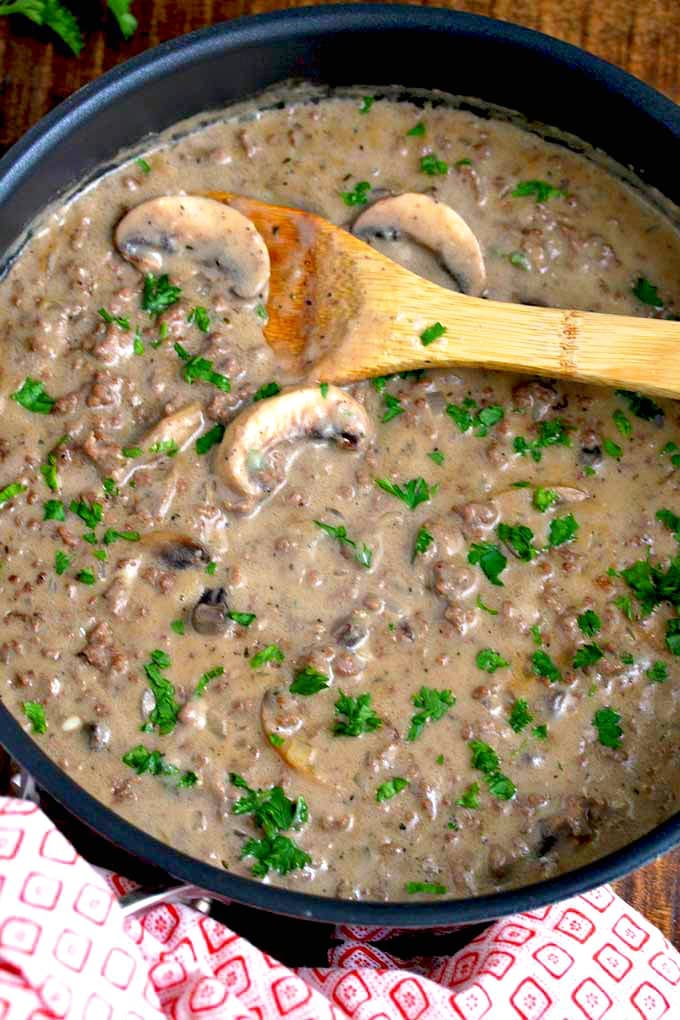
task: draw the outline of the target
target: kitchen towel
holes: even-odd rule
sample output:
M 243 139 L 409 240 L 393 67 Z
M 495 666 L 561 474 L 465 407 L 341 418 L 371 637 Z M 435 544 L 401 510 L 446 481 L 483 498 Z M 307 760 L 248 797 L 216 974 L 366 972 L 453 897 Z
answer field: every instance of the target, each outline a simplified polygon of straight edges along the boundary
M 391 934 L 387 929 L 341 928 L 327 968 L 287 968 L 220 923 L 186 906 L 162 905 L 125 920 L 116 900 L 132 886 L 123 876 L 98 873 L 76 851 L 33 802 L 0 797 L 0 1020 L 281 1020 L 582 1020 L 678 1020 L 680 1016 L 680 955 L 655 927 L 606 886 L 557 904 L 496 921 L 454 956 L 400 961 L 375 943 Z

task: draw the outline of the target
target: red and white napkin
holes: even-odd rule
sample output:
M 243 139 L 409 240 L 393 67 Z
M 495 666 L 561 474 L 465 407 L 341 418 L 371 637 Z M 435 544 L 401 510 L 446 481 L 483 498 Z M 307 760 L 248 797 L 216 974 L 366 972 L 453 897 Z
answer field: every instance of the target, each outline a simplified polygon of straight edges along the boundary
M 0 1020 L 222 1020 L 492 1020 L 678 1020 L 680 1016 L 680 956 L 655 927 L 606 887 L 549 907 L 497 921 L 453 956 L 403 962 L 370 942 L 390 935 L 386 929 L 339 928 L 340 945 L 331 951 L 330 967 L 288 969 L 221 924 L 186 907 L 163 905 L 124 921 L 116 898 L 132 886 L 122 876 L 100 874 L 81 858 L 35 804 L 11 798 L 0 798 Z

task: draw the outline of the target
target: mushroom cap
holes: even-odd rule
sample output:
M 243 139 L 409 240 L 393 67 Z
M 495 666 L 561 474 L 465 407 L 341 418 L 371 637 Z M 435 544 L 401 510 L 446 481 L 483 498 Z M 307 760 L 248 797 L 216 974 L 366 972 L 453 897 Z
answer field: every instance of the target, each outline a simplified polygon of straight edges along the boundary
M 130 210 L 117 225 L 114 241 L 121 254 L 143 272 L 166 273 L 176 280 L 186 279 L 200 272 L 214 280 L 225 279 L 238 297 L 251 300 L 265 292 L 270 272 L 270 261 L 267 247 L 252 222 L 234 208 L 210 198 L 188 195 L 171 195 L 148 200 Z
M 371 236 L 393 239 L 405 234 L 424 247 L 439 254 L 441 261 L 464 293 L 478 297 L 486 288 L 486 273 L 483 256 L 478 240 L 463 218 L 449 206 L 425 194 L 413 193 L 404 193 L 397 196 L 385 198 L 374 203 L 357 217 L 352 228 L 354 234 L 364 240 L 369 240 Z
M 223 482 L 238 495 L 257 502 L 266 493 L 258 481 L 254 461 L 261 465 L 268 451 L 281 442 L 305 438 L 334 441 L 343 448 L 355 450 L 365 447 L 373 433 L 372 423 L 364 407 L 342 388 L 329 385 L 324 396 L 318 384 L 285 389 L 279 395 L 253 404 L 235 418 L 228 426 L 216 455 L 216 472 Z

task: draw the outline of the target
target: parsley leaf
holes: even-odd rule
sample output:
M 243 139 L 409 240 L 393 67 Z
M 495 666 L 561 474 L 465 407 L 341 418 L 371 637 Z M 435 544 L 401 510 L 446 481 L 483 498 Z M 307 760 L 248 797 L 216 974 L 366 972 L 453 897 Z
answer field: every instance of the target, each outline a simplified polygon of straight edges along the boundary
M 411 697 L 413 706 L 421 710 L 412 716 L 409 730 L 406 738 L 408 742 L 413 742 L 421 735 L 425 726 L 429 722 L 438 721 L 444 717 L 450 708 L 455 705 L 456 699 L 450 689 L 438 690 L 422 686 L 419 692 Z
M 602 625 L 600 617 L 593 610 L 588 610 L 578 615 L 577 620 L 578 625 L 583 634 L 587 637 L 592 637 L 600 630 Z
M 401 792 L 409 786 L 409 781 L 401 777 L 396 777 L 383 783 L 376 789 L 376 802 L 382 802 L 391 799 L 396 795 Z
M 61 4 L 60 0 L 3 0 L 0 4 L 0 16 L 15 14 L 22 14 L 30 20 L 39 25 L 45 26 L 55 32 L 77 57 L 80 53 L 84 44 L 83 37 L 77 22 L 70 10 Z
M 68 568 L 70 566 L 71 560 L 63 551 L 57 550 L 55 554 L 55 571 L 58 576 L 61 576 Z
M 658 425 L 663 424 L 664 412 L 662 408 L 654 401 L 649 397 L 634 391 L 622 390 L 616 390 L 616 395 L 623 397 L 628 403 L 630 411 L 637 417 L 643 420 L 652 421 Z
M 125 39 L 131 38 L 137 28 L 138 24 L 137 20 L 130 10 L 132 0 L 107 0 L 107 4 L 109 9 L 115 18 L 121 33 Z
M 440 466 L 444 463 L 444 455 L 439 449 L 435 449 L 431 451 L 426 455 L 435 463 Z
M 40 467 L 40 472 L 47 486 L 51 491 L 56 492 L 59 488 L 59 484 L 56 455 L 53 451 L 48 454 L 45 462 Z
M 444 161 L 438 158 L 433 152 L 424 156 L 420 160 L 420 170 L 428 176 L 443 176 L 448 174 L 448 164 Z
M 662 523 L 674 533 L 676 538 L 680 541 L 680 517 L 670 510 L 665 508 L 661 508 L 656 513 L 656 519 Z
M 562 681 L 562 674 L 548 654 L 542 650 L 537 650 L 531 657 L 532 666 L 536 674 L 540 677 L 546 678 L 552 683 Z
M 281 387 L 274 381 L 262 385 L 256 392 L 253 397 L 253 402 L 255 402 L 278 395 L 281 391 Z
M 534 537 L 532 530 L 525 525 L 509 525 L 505 523 L 498 524 L 497 532 L 499 539 L 514 552 L 515 556 L 522 561 L 528 562 L 535 558 L 539 551 L 531 544 Z
M 406 136 L 415 137 L 421 137 L 425 135 L 426 129 L 425 123 L 422 121 L 418 121 L 413 127 L 406 132 Z
M 553 490 L 542 487 L 537 487 L 534 491 L 532 502 L 534 507 L 541 512 L 545 512 L 554 504 L 558 501 L 558 494 Z
M 490 793 L 499 800 L 510 800 L 515 796 L 516 788 L 514 783 L 500 771 L 500 762 L 497 754 L 488 744 L 477 740 L 467 742 L 472 754 L 471 766 L 483 773 Z
M 340 192 L 341 197 L 346 205 L 353 207 L 365 205 L 368 201 L 368 195 L 371 190 L 371 186 L 369 182 L 365 181 L 359 181 L 351 191 L 344 192 Z
M 87 585 L 91 585 L 95 584 L 96 579 L 94 574 L 91 570 L 87 569 L 83 569 L 75 575 L 76 579 L 82 583 Z
M 197 454 L 202 455 L 206 454 L 211 448 L 221 442 L 225 431 L 225 426 L 217 422 L 214 426 L 196 440 L 195 445 Z
M 182 293 L 181 288 L 170 283 L 168 275 L 164 274 L 158 277 L 150 273 L 145 275 L 141 305 L 142 309 L 151 315 L 157 317 L 170 307 L 178 302 Z
M 620 460 L 623 454 L 623 450 L 621 446 L 609 438 L 604 438 L 602 445 L 605 453 L 613 459 Z
M 413 895 L 422 893 L 432 895 L 444 895 L 448 891 L 446 886 L 438 883 L 415 881 L 406 882 L 405 888 L 408 895 Z
M 596 663 L 603 657 L 604 653 L 600 646 L 595 643 L 582 644 L 576 651 L 572 664 L 573 669 L 584 669 Z
M 499 611 L 488 606 L 483 602 L 480 596 L 477 596 L 476 602 L 476 606 L 481 610 L 493 616 L 499 615 Z
M 413 563 L 418 555 L 426 552 L 426 551 L 434 540 L 432 534 L 423 526 L 421 526 L 418 531 L 415 539 L 411 562 Z
M 130 323 L 128 317 L 116 316 L 110 313 L 106 308 L 102 307 L 98 309 L 98 313 L 105 323 L 109 325 L 116 324 L 122 331 L 130 331 Z
M 571 447 L 571 440 L 568 434 L 569 428 L 560 418 L 540 422 L 538 426 L 538 435 L 536 439 L 529 440 L 520 436 L 516 436 L 513 442 L 513 450 L 523 456 L 529 454 L 536 463 L 541 462 L 543 449 L 552 446 Z
M 179 451 L 179 447 L 174 439 L 167 439 L 165 440 L 160 440 L 152 445 L 149 449 L 149 453 L 164 455 L 170 457 L 175 456 Z
M 196 381 L 206 382 L 212 384 L 225 393 L 231 392 L 230 380 L 222 374 L 215 371 L 213 367 L 213 362 L 199 356 L 191 356 L 180 343 L 176 341 L 174 348 L 177 354 L 185 363 L 182 373 L 184 380 L 191 384 Z
M 23 492 L 27 490 L 27 486 L 17 482 L 9 484 L 0 491 L 0 505 L 4 504 Z
M 296 673 L 294 679 L 289 688 L 290 692 L 304 696 L 311 696 L 329 687 L 329 677 L 317 671 L 308 665 Z
M 529 710 L 527 701 L 524 699 L 516 699 L 512 707 L 508 722 L 513 731 L 518 733 L 533 721 L 533 716 Z
M 646 675 L 652 683 L 664 683 L 668 678 L 668 667 L 664 662 L 657 660 L 646 670 Z
M 466 398 L 461 405 L 448 404 L 445 410 L 459 428 L 461 432 L 465 433 L 472 427 L 476 436 L 482 438 L 486 437 L 490 428 L 497 424 L 504 418 L 503 408 L 499 405 L 489 405 L 478 410 L 476 402 L 470 398 Z M 473 416 L 472 411 L 478 411 Z
M 201 332 L 208 333 L 210 329 L 210 318 L 207 309 L 202 306 L 195 306 L 190 312 L 187 318 L 187 323 L 196 325 Z
M 249 627 L 252 622 L 256 619 L 256 614 L 252 613 L 233 611 L 229 611 L 227 614 L 227 618 L 235 622 L 239 625 L 245 627 Z
M 342 545 L 346 545 L 354 549 L 355 558 L 358 563 L 366 568 L 370 568 L 372 561 L 372 550 L 365 544 L 358 545 L 356 541 L 349 538 L 346 529 L 343 525 L 337 526 L 333 526 L 317 520 L 313 523 L 331 537 L 335 539 Z
M 423 346 L 428 346 L 443 336 L 447 332 L 447 328 L 437 321 L 423 331 L 420 335 L 420 339 Z
M 387 423 L 396 417 L 404 413 L 405 409 L 402 404 L 399 398 L 387 392 L 383 394 L 383 399 L 386 409 L 381 419 L 382 423 Z
M 665 639 L 668 650 L 674 655 L 680 655 L 680 618 L 674 618 L 666 621 L 666 632 Z
M 141 171 L 145 174 L 149 174 L 151 171 L 151 167 L 147 160 L 142 157 L 135 158 L 135 163 Z M 135 353 L 140 353 L 136 351 Z
M 664 303 L 658 293 L 657 287 L 644 277 L 638 277 L 632 289 L 633 295 L 642 303 L 653 307 L 657 309 L 663 308 Z
M 283 875 L 303 867 L 311 862 L 312 858 L 289 838 L 280 834 L 260 839 L 251 838 L 247 840 L 241 851 L 240 858 L 253 857 L 257 860 L 250 870 L 254 876 L 262 878 L 266 876 L 270 870 L 274 870 Z
M 340 690 L 338 699 L 335 703 L 335 711 L 338 716 L 343 717 L 335 720 L 332 731 L 335 736 L 346 736 L 357 737 L 363 733 L 375 731 L 382 726 L 382 721 L 371 706 L 371 694 L 366 692 L 355 697 L 349 696 Z
M 100 503 L 96 502 L 89 503 L 84 500 L 77 500 L 73 499 L 70 505 L 70 510 L 78 516 L 89 528 L 94 529 L 102 520 L 103 507 Z
M 467 559 L 471 565 L 478 565 L 490 582 L 497 586 L 504 586 L 499 577 L 500 573 L 506 568 L 507 560 L 499 546 L 488 542 L 472 543 Z
M 130 530 L 122 531 L 110 528 L 105 531 L 102 539 L 102 543 L 108 546 L 118 540 L 123 540 L 131 542 L 140 542 L 141 536 L 139 532 Z
M 329 384 L 326 382 L 320 382 L 319 387 L 321 394 L 324 399 L 327 397 L 329 389 Z
M 438 489 L 438 485 L 429 486 L 421 476 L 407 482 L 403 487 L 393 483 L 386 479 L 375 479 L 376 484 L 384 491 L 403 501 L 412 511 L 421 503 L 429 501 Z
M 155 705 L 142 729 L 149 733 L 156 725 L 161 735 L 172 733 L 176 725 L 181 706 L 175 701 L 175 690 L 173 684 L 161 671 L 170 667 L 171 663 L 170 657 L 163 650 L 155 649 L 150 654 L 149 660 L 143 667 L 150 687 L 155 699 Z
M 43 504 L 44 516 L 43 520 L 50 520 L 65 521 L 65 508 L 62 501 L 52 499 L 47 501 Z
M 224 668 L 221 666 L 217 666 L 203 673 L 194 691 L 194 697 L 202 697 L 207 687 L 211 680 L 218 678 L 224 674 Z
M 548 735 L 548 729 L 546 724 L 540 724 L 532 728 L 532 734 L 536 739 L 543 740 L 547 739 Z
M 496 651 L 490 648 L 485 648 L 478 652 L 476 658 L 476 665 L 482 670 L 492 675 L 497 669 L 506 667 L 511 664 L 506 660 Z
M 361 101 L 359 108 L 359 114 L 365 114 L 369 112 L 376 98 L 372 96 L 364 96 Z
M 613 413 L 612 417 L 617 429 L 623 438 L 627 438 L 632 434 L 632 426 L 630 421 L 623 411 L 616 409 Z
M 178 619 L 171 621 L 170 628 L 176 635 L 183 636 L 185 633 L 185 625 L 184 621 L 180 619 Z
M 664 571 L 662 567 L 655 565 L 648 560 L 639 560 L 620 572 L 620 576 L 624 579 L 640 604 L 644 615 L 648 615 L 658 605 L 666 600 L 675 606 L 680 605 L 680 556 L 671 561 L 668 569 Z M 617 605 L 620 601 L 614 600 Z
M 456 799 L 454 803 L 458 806 L 472 810 L 475 810 L 479 808 L 479 795 L 480 789 L 479 784 L 475 782 L 469 785 L 463 793 L 460 798 Z
M 579 530 L 579 525 L 572 513 L 561 517 L 555 518 L 550 522 L 548 542 L 551 547 L 557 547 L 574 540 Z
M 567 193 L 560 189 L 556 188 L 546 181 L 540 180 L 528 180 L 526 181 L 520 181 L 512 192 L 512 197 L 533 197 L 538 204 L 543 203 L 553 198 L 561 197 L 565 197 Z
M 23 712 L 31 724 L 31 729 L 34 734 L 44 734 L 47 730 L 47 724 L 44 707 L 41 703 L 34 701 L 24 701 L 22 705 Z
M 621 715 L 609 707 L 605 707 L 597 710 L 594 714 L 593 719 L 593 723 L 597 731 L 599 742 L 604 746 L 616 749 L 620 747 L 622 743 L 621 739 L 623 732 L 619 724 L 621 720 Z
M 194 772 L 190 771 L 180 772 L 178 767 L 165 761 L 165 754 L 157 750 L 151 751 L 140 744 L 126 752 L 122 758 L 123 763 L 134 769 L 137 775 L 150 774 L 156 776 L 178 776 L 176 786 L 180 788 L 187 788 L 196 785 L 198 778 Z
M 34 413 L 45 414 L 50 414 L 56 401 L 46 391 L 42 382 L 27 376 L 18 391 L 11 394 L 11 399 L 26 409 Z
M 259 668 L 267 663 L 271 662 L 282 663 L 286 657 L 277 644 L 270 644 L 257 652 L 250 660 L 250 666 L 253 670 Z

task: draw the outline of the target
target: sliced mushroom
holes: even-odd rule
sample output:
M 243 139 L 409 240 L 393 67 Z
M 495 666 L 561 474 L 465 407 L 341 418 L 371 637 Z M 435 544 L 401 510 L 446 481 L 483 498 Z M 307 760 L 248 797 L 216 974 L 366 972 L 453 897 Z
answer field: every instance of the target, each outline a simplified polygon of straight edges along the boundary
M 343 448 L 357 450 L 366 446 L 373 429 L 369 416 L 363 406 L 342 389 L 330 385 L 323 395 L 319 386 L 304 386 L 290 389 L 273 398 L 257 402 L 238 415 L 227 428 L 217 453 L 216 470 L 219 477 L 229 488 L 252 503 L 265 495 L 267 483 L 257 473 L 266 470 L 267 454 L 279 443 L 305 438 L 334 441 Z
M 135 207 L 119 222 L 114 239 L 120 253 L 142 272 L 168 273 L 174 281 L 186 279 L 200 272 L 212 280 L 224 280 L 239 298 L 251 299 L 263 294 L 269 278 L 270 262 L 266 245 L 251 221 L 232 207 L 206 197 L 170 195 L 150 200 Z
M 206 565 L 211 562 L 211 556 L 206 547 L 188 535 L 164 530 L 155 530 L 141 535 L 140 546 L 149 549 L 169 568 L 175 570 L 181 570 Z
M 205 589 L 194 608 L 191 617 L 193 627 L 196 632 L 203 635 L 217 636 L 226 633 L 230 625 L 228 614 L 229 610 L 224 587 Z
M 486 271 L 480 246 L 475 235 L 460 215 L 447 205 L 423 194 L 406 193 L 377 201 L 356 218 L 351 232 L 368 243 L 375 239 L 396 241 L 403 237 L 407 237 L 437 255 L 446 269 L 463 293 L 479 296 L 486 288 Z

